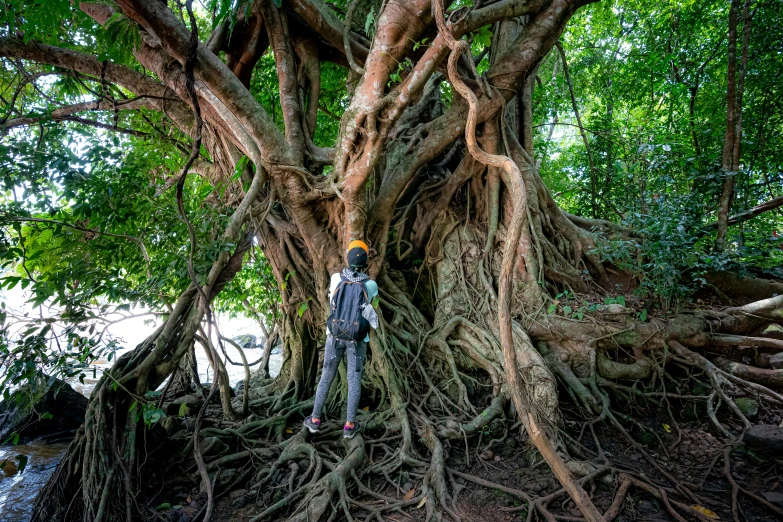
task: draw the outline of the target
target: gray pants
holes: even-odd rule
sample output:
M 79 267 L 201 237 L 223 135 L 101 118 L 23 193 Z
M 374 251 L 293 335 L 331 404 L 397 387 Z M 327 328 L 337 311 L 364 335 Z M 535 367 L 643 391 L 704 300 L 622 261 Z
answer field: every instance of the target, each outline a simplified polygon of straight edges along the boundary
M 337 340 L 328 334 L 325 349 L 324 362 L 320 381 L 317 388 L 312 416 L 321 419 L 322 409 L 327 398 L 331 384 L 338 370 L 343 354 L 347 354 L 347 376 L 348 384 L 347 421 L 354 422 L 361 394 L 361 379 L 364 363 L 366 359 L 367 342 L 352 342 Z

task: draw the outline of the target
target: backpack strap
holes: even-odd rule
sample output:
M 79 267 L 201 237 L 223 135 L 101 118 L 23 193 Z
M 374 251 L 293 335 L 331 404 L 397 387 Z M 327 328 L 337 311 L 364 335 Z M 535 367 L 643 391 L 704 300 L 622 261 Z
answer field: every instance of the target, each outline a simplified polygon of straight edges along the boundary
M 333 292 L 330 301 L 330 308 L 334 309 L 333 308 L 333 304 L 332 304 L 335 298 L 340 290 L 344 285 L 344 284 L 348 282 L 346 278 L 344 277 L 342 273 L 340 273 L 340 281 Z

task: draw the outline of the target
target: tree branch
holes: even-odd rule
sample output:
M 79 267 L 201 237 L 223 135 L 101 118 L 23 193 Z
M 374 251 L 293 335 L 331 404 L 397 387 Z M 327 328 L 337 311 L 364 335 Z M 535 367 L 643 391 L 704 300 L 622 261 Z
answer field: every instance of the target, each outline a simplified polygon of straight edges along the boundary
M 565 53 L 561 43 L 558 41 L 555 45 L 560 55 L 567 84 L 574 113 L 578 126 L 588 157 L 590 171 L 591 191 L 591 206 L 594 218 L 598 218 L 597 195 L 597 176 L 591 147 L 584 128 L 578 106 L 569 70 Z
M 749 220 L 763 213 L 783 206 L 783 196 L 780 196 L 760 204 L 752 208 L 728 218 L 727 222 L 727 226 L 733 226 Z M 704 230 L 707 233 L 718 228 L 719 224 L 717 221 L 706 226 Z
M 329 7 L 321 0 L 290 0 L 283 3 L 284 8 L 291 10 L 300 17 L 332 47 L 339 52 L 344 52 L 344 25 Z M 351 31 L 350 43 L 351 52 L 359 65 L 363 65 L 369 53 L 369 43 Z
M 110 61 L 99 61 L 94 55 L 34 42 L 24 43 L 18 40 L 7 38 L 0 38 L 0 57 L 17 58 L 70 70 L 118 85 L 128 90 L 137 96 L 146 98 L 150 107 L 165 113 L 183 131 L 188 132 L 192 124 L 192 117 L 188 108 L 181 100 L 171 96 L 172 92 L 168 87 L 146 75 L 124 66 L 118 65 Z
M 154 104 L 150 103 L 143 98 L 136 98 L 132 100 L 122 101 L 114 103 L 104 100 L 97 100 L 64 106 L 54 110 L 45 115 L 34 117 L 24 117 L 12 119 L 7 121 L 4 126 L 7 129 L 23 126 L 27 126 L 36 124 L 47 121 L 56 121 L 72 119 L 70 116 L 79 112 L 94 111 L 134 110 L 143 107 L 153 107 Z M 144 135 L 148 134 L 125 128 L 126 132 Z
M 260 104 L 228 67 L 203 44 L 199 42 L 197 51 L 196 74 L 206 87 L 238 120 L 257 144 L 267 168 L 275 164 L 294 165 L 295 161 L 285 140 L 277 127 Z M 184 63 L 187 53 L 190 33 L 181 21 L 177 19 L 165 4 L 140 0 L 118 0 L 118 4 L 127 16 L 138 23 L 147 31 L 158 38 L 166 52 L 181 63 Z
M 263 16 L 274 55 L 278 80 L 280 101 L 285 127 L 285 137 L 288 144 L 298 165 L 302 165 L 305 143 L 305 138 L 302 126 L 302 108 L 299 102 L 298 90 L 296 73 L 297 67 L 285 16 L 270 0 L 260 0 L 260 9 Z

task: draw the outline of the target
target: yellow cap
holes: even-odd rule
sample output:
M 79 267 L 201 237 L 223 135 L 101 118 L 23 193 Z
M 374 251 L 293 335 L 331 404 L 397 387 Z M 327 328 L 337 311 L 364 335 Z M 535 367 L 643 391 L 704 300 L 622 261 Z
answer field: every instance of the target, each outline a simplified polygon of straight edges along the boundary
M 359 240 L 353 240 L 348 246 L 347 250 L 348 252 L 352 249 L 357 247 L 362 248 L 366 253 L 370 253 L 368 247 L 363 241 Z

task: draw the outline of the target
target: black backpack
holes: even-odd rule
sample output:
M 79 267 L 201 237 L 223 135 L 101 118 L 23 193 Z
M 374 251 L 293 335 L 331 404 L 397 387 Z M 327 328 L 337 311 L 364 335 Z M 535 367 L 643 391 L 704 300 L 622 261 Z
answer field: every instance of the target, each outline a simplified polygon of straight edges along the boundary
M 355 342 L 363 341 L 369 332 L 370 324 L 362 315 L 362 306 L 368 303 L 368 296 L 363 282 L 352 282 L 340 274 L 341 281 L 335 290 L 331 300 L 331 312 L 327 320 L 327 326 L 332 336 L 336 339 L 344 341 Z

